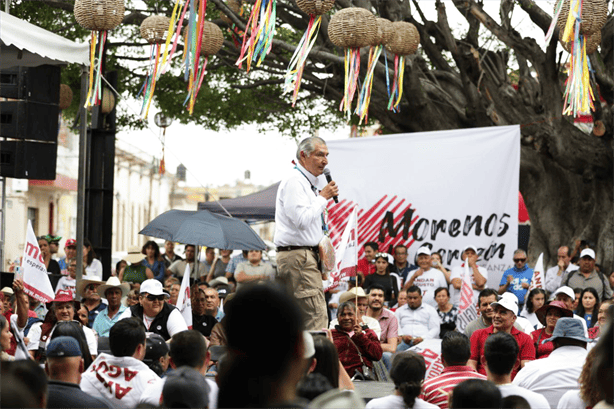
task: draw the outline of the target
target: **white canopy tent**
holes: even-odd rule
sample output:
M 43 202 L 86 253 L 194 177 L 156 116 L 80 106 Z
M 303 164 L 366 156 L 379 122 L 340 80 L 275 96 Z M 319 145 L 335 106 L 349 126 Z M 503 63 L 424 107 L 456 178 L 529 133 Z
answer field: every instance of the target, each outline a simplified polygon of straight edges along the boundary
M 46 64 L 55 65 L 64 65 L 74 63 L 88 66 L 90 47 L 88 43 L 77 43 L 6 13 L 0 11 L 0 69 L 5 69 L 17 66 L 37 66 Z

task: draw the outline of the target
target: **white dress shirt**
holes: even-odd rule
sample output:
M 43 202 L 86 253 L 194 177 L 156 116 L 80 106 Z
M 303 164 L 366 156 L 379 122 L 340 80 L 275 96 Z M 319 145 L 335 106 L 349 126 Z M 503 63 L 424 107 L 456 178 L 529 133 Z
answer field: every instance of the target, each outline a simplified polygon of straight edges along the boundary
M 545 290 L 551 293 L 555 292 L 560 286 L 561 288 L 563 278 L 571 271 L 576 271 L 579 267 L 575 265 L 570 263 L 566 270 L 559 276 L 558 273 L 559 267 L 556 265 L 548 269 L 545 274 Z
M 536 360 L 528 362 L 525 365 L 517 374 L 513 381 L 514 385 L 520 386 L 543 395 L 549 403 L 552 409 L 556 408 L 560 399 L 565 392 L 572 389 L 579 389 L 578 379 L 585 361 L 587 353 L 587 349 L 577 346 L 564 346 L 556 349 L 546 358 Z
M 423 302 L 421 306 L 414 310 L 407 304 L 397 309 L 395 313 L 399 323 L 399 336 L 404 335 L 415 337 L 420 337 L 424 339 L 438 339 L 440 330 L 440 321 L 437 311 L 429 305 Z
M 511 384 L 507 384 L 503 385 L 497 385 L 501 393 L 503 398 L 514 395 L 523 397 L 528 403 L 531 409 L 546 409 L 550 406 L 547 400 L 544 396 L 540 394 L 518 386 Z
M 449 287 L 451 297 L 450 301 L 453 305 L 458 307 L 460 302 L 461 290 L 454 288 L 451 283 Z M 450 280 L 457 278 L 461 278 L 461 280 L 465 270 L 464 264 L 458 265 L 452 268 L 450 276 Z M 478 266 L 478 270 L 482 276 L 486 279 L 486 284 L 485 282 L 484 288 L 489 288 L 488 281 L 488 271 L 485 267 Z M 474 290 L 474 303 L 477 304 L 480 290 Z M 472 285 L 476 283 L 473 277 L 473 269 L 469 268 L 470 273 L 472 274 L 471 281 Z
M 164 384 L 167 378 L 161 378 L 146 386 L 139 400 L 138 404 L 145 405 L 153 407 L 157 407 L 161 406 L 162 400 L 162 395 Z M 209 391 L 208 395 L 209 403 L 208 409 L 217 409 L 217 399 L 219 391 L 219 388 L 215 381 L 207 377 L 205 380 L 209 387 Z
M 279 246 L 317 246 L 323 236 L 322 223 L 322 215 L 327 203 L 327 199 L 312 190 L 312 186 L 318 186 L 318 178 L 313 175 L 299 164 L 290 177 L 282 181 L 278 189 L 276 203 L 274 245 Z

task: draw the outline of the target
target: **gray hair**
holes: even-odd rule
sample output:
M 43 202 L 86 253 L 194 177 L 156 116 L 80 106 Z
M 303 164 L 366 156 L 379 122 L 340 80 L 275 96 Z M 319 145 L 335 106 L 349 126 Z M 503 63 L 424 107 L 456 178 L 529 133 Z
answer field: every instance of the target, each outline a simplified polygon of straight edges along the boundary
M 355 312 L 356 310 L 356 305 L 351 301 L 347 301 L 340 304 L 337 310 L 337 318 L 342 314 L 344 310 L 349 308 L 350 309 Z
M 296 156 L 297 160 L 301 161 L 300 152 L 304 152 L 307 157 L 315 150 L 317 144 L 321 144 L 326 146 L 326 142 L 321 138 L 316 136 L 312 136 L 304 139 L 300 142 L 297 148 Z
M 522 249 L 518 249 L 514 251 L 513 255 L 516 256 L 516 255 L 521 254 L 525 255 L 525 257 L 527 256 L 526 252 Z

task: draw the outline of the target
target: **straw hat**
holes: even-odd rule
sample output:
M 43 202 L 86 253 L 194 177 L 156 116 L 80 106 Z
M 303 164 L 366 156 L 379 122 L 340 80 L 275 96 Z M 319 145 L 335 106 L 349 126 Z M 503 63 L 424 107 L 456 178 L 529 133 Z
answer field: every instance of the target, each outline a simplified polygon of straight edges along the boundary
M 123 259 L 130 264 L 137 263 L 143 260 L 144 256 L 140 247 L 136 246 L 133 246 L 128 249 L 128 253 Z
M 127 283 L 121 283 L 117 277 L 112 276 L 107 280 L 106 284 L 100 285 L 97 291 L 101 297 L 106 298 L 105 293 L 110 288 L 119 288 L 122 293 L 122 297 L 126 296 L 130 290 L 130 285 Z
M 343 303 L 349 301 L 355 300 L 357 297 L 360 298 L 367 297 L 367 295 L 362 287 L 355 287 L 345 292 L 340 295 L 339 303 Z
M 85 287 L 90 284 L 104 284 L 104 281 L 97 280 L 93 279 L 83 279 L 79 281 L 78 281 L 76 285 L 76 295 L 79 297 L 83 297 Z

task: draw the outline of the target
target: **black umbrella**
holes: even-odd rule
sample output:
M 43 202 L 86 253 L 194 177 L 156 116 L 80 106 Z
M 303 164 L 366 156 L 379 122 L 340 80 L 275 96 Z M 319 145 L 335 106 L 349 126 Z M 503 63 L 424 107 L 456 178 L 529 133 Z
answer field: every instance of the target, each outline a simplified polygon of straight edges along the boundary
M 260 237 L 244 222 L 238 219 L 212 213 L 206 210 L 193 211 L 171 210 L 160 215 L 153 220 L 138 233 L 140 234 L 186 244 L 232 250 L 265 250 L 266 246 Z

